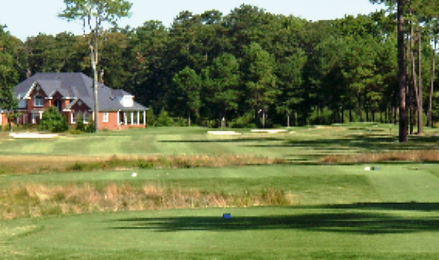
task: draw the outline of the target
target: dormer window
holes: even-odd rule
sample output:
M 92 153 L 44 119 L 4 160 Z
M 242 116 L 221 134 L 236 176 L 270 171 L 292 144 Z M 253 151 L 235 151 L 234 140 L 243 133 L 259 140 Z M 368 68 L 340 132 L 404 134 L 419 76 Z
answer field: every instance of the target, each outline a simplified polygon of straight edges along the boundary
M 27 106 L 27 100 L 23 98 L 22 99 L 20 93 L 17 97 L 18 101 L 19 99 L 19 103 L 18 107 L 21 108 L 26 108 Z
M 121 100 L 121 104 L 125 107 L 132 107 L 133 105 L 133 96 L 129 95 L 125 95 Z
M 19 108 L 26 108 L 27 106 L 27 100 L 25 99 L 20 99 L 19 102 Z
M 44 100 L 42 96 L 40 95 L 36 95 L 34 98 L 34 106 L 37 107 L 43 107 L 44 103 Z

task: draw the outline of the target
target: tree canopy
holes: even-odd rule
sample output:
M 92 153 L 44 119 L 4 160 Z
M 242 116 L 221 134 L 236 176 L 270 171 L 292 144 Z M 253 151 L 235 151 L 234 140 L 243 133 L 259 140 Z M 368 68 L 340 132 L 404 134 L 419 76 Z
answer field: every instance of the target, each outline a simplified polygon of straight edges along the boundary
M 273 14 L 261 8 L 243 4 L 226 15 L 214 9 L 198 14 L 187 11 L 180 12 L 168 28 L 159 21 L 148 21 L 136 28 L 120 28 L 116 26 L 117 19 L 128 15 L 131 5 L 126 1 L 103 1 L 66 0 L 66 9 L 60 14 L 63 18 L 84 20 L 87 37 L 98 31 L 95 43 L 92 38 L 63 33 L 56 35 L 39 35 L 8 47 L 7 68 L 13 71 L 10 81 L 16 82 L 35 72 L 83 72 L 113 88 L 121 88 L 134 94 L 137 101 L 166 116 L 166 125 L 169 117 L 187 119 L 193 124 L 218 127 L 225 121 L 232 126 L 253 126 L 268 127 L 284 125 L 326 124 L 334 123 L 374 121 L 390 123 L 401 123 L 402 105 L 406 103 L 407 123 L 422 134 L 423 111 L 428 111 L 429 126 L 439 119 L 439 110 L 432 104 L 438 101 L 435 87 L 437 78 L 435 42 L 438 38 L 438 15 L 436 1 L 412 0 L 404 9 L 408 14 L 403 25 L 404 33 L 404 49 L 402 54 L 405 60 L 406 90 L 402 98 L 398 77 L 398 26 L 396 13 L 397 1 L 385 1 L 389 8 L 366 15 L 350 16 L 332 20 L 310 21 L 298 17 Z M 100 26 L 105 20 L 114 26 L 105 30 Z M 8 42 L 18 41 L 9 35 Z M 91 23 L 91 18 L 101 19 Z M 99 47 L 99 58 L 95 51 Z

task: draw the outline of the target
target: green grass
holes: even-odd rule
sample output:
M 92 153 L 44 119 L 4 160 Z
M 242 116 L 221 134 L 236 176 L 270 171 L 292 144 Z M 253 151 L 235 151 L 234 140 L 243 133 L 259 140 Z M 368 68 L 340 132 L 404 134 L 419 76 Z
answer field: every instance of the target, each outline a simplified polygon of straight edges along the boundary
M 396 129 L 391 136 L 388 131 L 389 125 L 375 125 L 371 123 L 338 126 L 320 127 L 293 127 L 288 129 L 292 132 L 285 134 L 257 134 L 251 133 L 250 129 L 233 129 L 243 134 L 236 136 L 216 136 L 206 134 L 209 129 L 196 127 L 190 128 L 177 127 L 165 128 L 132 129 L 127 131 L 102 132 L 97 134 L 69 135 L 50 140 L 38 139 L 29 140 L 21 139 L 12 139 L 5 133 L 0 134 L 1 155 L 62 155 L 73 156 L 78 155 L 101 156 L 109 156 L 116 155 L 121 156 L 158 154 L 165 155 L 194 154 L 231 154 L 254 155 L 279 158 L 302 162 L 315 161 L 322 156 L 330 154 L 346 154 L 362 152 L 412 150 L 416 149 L 435 148 L 439 137 L 431 135 L 437 130 L 428 128 L 424 137 L 412 136 L 413 143 L 401 144 L 397 142 Z
M 31 183 L 54 185 L 85 184 L 104 185 L 114 183 L 118 185 L 129 184 L 140 186 L 148 183 L 167 189 L 211 191 L 222 193 L 238 193 L 268 189 L 285 191 L 293 197 L 292 205 L 279 207 L 221 208 L 205 208 L 62 215 L 54 210 L 51 216 L 0 221 L 0 257 L 24 259 L 139 259 L 218 258 L 222 259 L 293 258 L 420 259 L 439 259 L 437 240 L 439 229 L 439 169 L 435 163 L 399 163 L 373 164 L 381 170 L 365 171 L 367 164 L 349 165 L 324 165 L 316 163 L 320 157 L 328 154 L 435 149 L 439 137 L 434 136 L 435 129 L 427 129 L 427 134 L 421 137 L 411 136 L 412 143 L 398 144 L 395 129 L 389 135 L 388 126 L 365 123 L 326 127 L 294 127 L 289 134 L 252 134 L 249 129 L 237 129 L 244 134 L 237 136 L 212 136 L 206 134 L 207 128 L 154 128 L 63 137 L 51 140 L 14 140 L 0 132 L 1 155 L 76 156 L 105 156 L 205 154 L 236 154 L 266 156 L 291 160 L 295 164 L 213 168 L 167 169 L 136 169 L 137 177 L 132 177 L 133 170 L 104 171 L 17 175 L 8 174 L 7 170 L 0 171 L 0 190 Z M 222 219 L 222 213 L 232 213 L 232 219 Z
M 436 245 L 439 228 L 439 172 L 433 164 L 409 164 L 405 165 L 379 165 L 382 169 L 375 171 L 365 171 L 364 165 L 338 166 L 312 166 L 300 165 L 252 167 L 238 167 L 207 169 L 139 170 L 136 178 L 131 177 L 130 172 L 102 172 L 67 174 L 49 174 L 18 176 L 2 176 L 1 183 L 18 183 L 35 182 L 44 183 L 87 182 L 154 183 L 167 187 L 179 187 L 183 189 L 206 189 L 230 192 L 268 188 L 291 191 L 295 196 L 295 204 L 287 207 L 226 208 L 165 210 L 54 216 L 0 222 L 0 251 L 7 257 L 30 258 L 98 258 L 102 259 L 145 258 L 330 258 L 439 258 L 439 250 Z M 232 219 L 222 219 L 222 213 L 232 213 Z
M 400 258 L 423 259 L 427 258 L 434 259 L 439 256 L 437 244 L 438 220 L 438 204 L 378 204 L 306 207 L 280 207 L 237 209 L 211 209 L 135 212 L 70 216 L 59 218 L 43 218 L 1 223 L 0 248 L 4 257 L 57 259 L 86 258 L 101 259 L 154 258 L 171 259 L 194 258 L 230 258 L 234 259 L 275 258 L 381 258 L 396 259 Z M 232 214 L 232 219 L 222 219 L 221 215 L 226 212 Z

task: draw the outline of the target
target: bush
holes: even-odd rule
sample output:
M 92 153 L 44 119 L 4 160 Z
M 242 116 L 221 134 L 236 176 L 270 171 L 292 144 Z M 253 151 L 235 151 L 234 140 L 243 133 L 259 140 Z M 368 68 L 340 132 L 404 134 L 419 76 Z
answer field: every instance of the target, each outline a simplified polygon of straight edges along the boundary
M 95 121 L 90 118 L 88 122 L 88 124 L 85 128 L 85 132 L 90 133 L 94 133 L 96 130 L 95 125 Z
M 173 126 L 188 126 L 188 120 L 186 118 L 178 117 L 179 118 L 174 118 L 173 122 Z M 194 126 L 194 124 L 191 125 Z
M 332 124 L 333 118 L 333 112 L 327 108 L 326 107 L 322 110 L 314 110 L 309 119 L 310 120 L 310 124 L 315 125 L 328 125 Z
M 235 119 L 230 122 L 229 126 L 232 128 L 254 128 L 256 127 L 253 121 L 254 121 L 254 113 L 252 112 L 247 112 L 242 116 Z
M 68 124 L 67 119 L 64 115 L 59 112 L 57 108 L 52 106 L 53 107 L 50 107 L 44 111 L 43 115 L 38 127 L 39 130 L 55 132 L 64 132 L 68 130 L 69 129 L 69 125 Z
M 86 125 L 84 124 L 84 120 L 82 115 L 81 112 L 78 116 L 77 120 L 76 129 L 77 130 L 83 132 L 87 131 L 86 130 Z
M 155 126 L 172 126 L 173 124 L 173 120 L 169 115 L 167 111 L 163 108 L 162 108 L 160 113 L 155 123 Z
M 156 117 L 154 113 L 153 108 L 152 109 L 151 105 L 147 111 L 146 117 L 147 119 L 147 126 L 155 126 L 156 122 Z

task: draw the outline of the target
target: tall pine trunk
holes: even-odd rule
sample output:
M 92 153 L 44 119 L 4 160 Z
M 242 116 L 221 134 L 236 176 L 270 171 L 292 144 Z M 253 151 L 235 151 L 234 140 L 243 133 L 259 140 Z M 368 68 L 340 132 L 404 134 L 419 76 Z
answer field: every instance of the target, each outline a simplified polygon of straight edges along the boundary
M 399 96 L 400 100 L 399 105 L 399 142 L 408 142 L 408 117 L 406 103 L 406 72 L 405 68 L 404 47 L 404 36 L 405 32 L 404 27 L 404 14 L 405 0 L 398 0 L 397 2 L 398 10 L 397 14 L 398 20 L 398 63 L 399 71 L 398 69 L 399 92 Z
M 189 109 L 188 112 L 188 127 L 191 127 L 191 114 Z
M 419 76 L 418 83 L 418 88 L 416 100 L 417 102 L 417 113 L 418 111 L 417 119 L 418 135 L 422 135 L 423 133 L 423 95 L 422 91 L 423 87 L 422 80 L 422 55 L 421 36 L 422 38 L 421 31 L 421 27 L 422 26 L 418 25 L 418 55 L 418 78 Z
M 428 122 L 427 125 L 431 127 L 433 126 L 432 110 L 433 96 L 434 91 L 434 87 L 436 64 L 436 55 L 437 43 L 436 34 L 434 37 L 434 49 L 432 61 L 432 66 L 431 75 L 430 86 L 429 101 L 427 114 L 427 118 Z
M 418 84 L 417 80 L 418 80 L 416 69 L 416 62 L 415 53 L 414 55 L 415 50 L 414 48 L 415 42 L 413 30 L 413 25 L 411 21 L 410 23 L 410 32 L 408 48 L 410 55 L 409 59 L 411 64 L 411 88 L 409 88 L 409 93 L 408 91 L 409 96 L 408 99 L 409 105 L 410 125 L 409 132 L 410 134 L 414 134 L 414 126 L 415 122 L 414 118 L 414 113 L 415 109 L 413 97 L 415 98 L 416 102 L 416 107 L 418 103 L 419 94 L 418 96 Z

